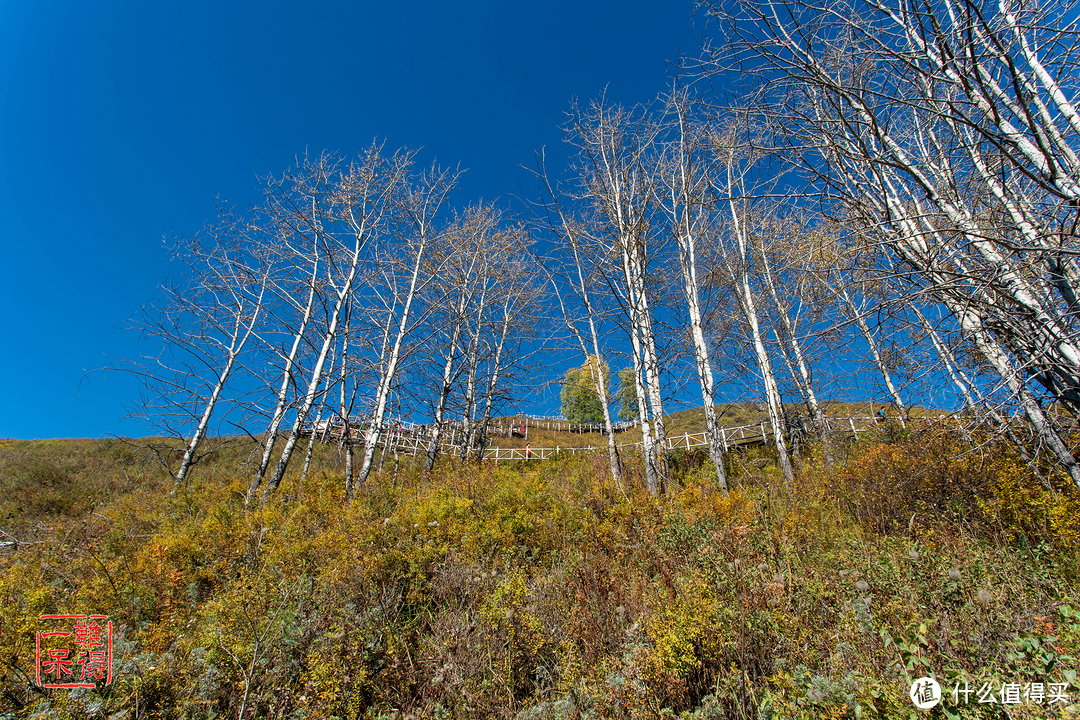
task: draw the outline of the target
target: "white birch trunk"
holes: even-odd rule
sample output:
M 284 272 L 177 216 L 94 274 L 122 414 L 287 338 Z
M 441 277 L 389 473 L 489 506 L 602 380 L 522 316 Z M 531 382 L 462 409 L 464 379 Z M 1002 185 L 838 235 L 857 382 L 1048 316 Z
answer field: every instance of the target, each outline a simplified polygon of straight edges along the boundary
M 772 364 L 761 331 L 754 298 L 750 287 L 748 273 L 743 272 L 739 286 L 739 297 L 752 341 L 756 360 L 763 382 L 774 443 L 778 453 L 779 464 L 786 484 L 790 487 L 794 480 L 794 470 L 787 451 L 783 428 L 783 412 L 782 403 Z
M 654 495 L 658 494 L 661 480 L 666 479 L 666 474 L 660 469 L 663 462 L 662 449 L 657 447 L 658 441 L 654 435 L 649 419 L 649 411 L 651 404 L 651 393 L 644 383 L 643 378 L 647 371 L 646 343 L 642 340 L 643 322 L 641 318 L 641 307 L 637 294 L 637 282 L 634 275 L 635 269 L 631 261 L 627 239 L 621 239 L 620 244 L 623 272 L 627 290 L 627 301 L 630 312 L 630 331 L 633 353 L 633 363 L 635 374 L 635 391 L 637 396 L 639 416 L 642 424 L 643 451 L 645 456 L 647 490 Z
M 370 472 L 375 448 L 379 440 L 388 397 L 397 370 L 402 344 L 407 333 L 411 309 L 416 293 L 424 253 L 428 239 L 426 229 L 422 227 L 411 278 L 395 340 L 377 389 L 371 420 L 365 432 L 365 451 L 358 478 L 359 483 L 365 482 Z
M 466 457 L 471 450 L 475 439 L 475 429 L 474 424 L 476 401 L 475 394 L 478 369 L 478 358 L 480 339 L 482 333 L 483 319 L 487 289 L 485 281 L 479 296 L 479 301 L 476 312 L 476 320 L 474 330 L 471 334 L 469 348 L 466 360 L 466 389 L 464 401 L 463 430 L 463 440 L 464 446 L 462 457 Z
M 648 414 L 648 398 L 642 379 L 641 343 L 638 334 L 637 325 L 631 325 L 631 336 L 633 351 L 633 364 L 635 375 L 635 389 L 642 434 L 643 452 L 645 460 L 646 480 L 647 490 L 654 496 L 658 494 L 660 477 L 658 466 L 657 452 Z
M 677 107 L 679 126 L 678 155 L 670 186 L 670 207 L 666 208 L 676 237 L 684 298 L 687 304 L 690 336 L 703 403 L 707 433 L 709 440 L 709 454 L 716 470 L 718 485 L 726 496 L 728 489 L 723 454 L 724 450 L 716 416 L 714 397 L 714 379 L 703 329 L 699 286 L 697 276 L 696 230 L 691 219 L 695 203 L 691 196 L 694 173 L 691 164 L 691 155 L 687 146 L 687 133 L 685 107 L 681 102 Z
M 684 235 L 680 234 L 679 240 L 681 273 L 683 281 L 684 296 L 687 302 L 691 339 L 702 398 L 706 424 L 706 431 L 710 440 L 709 453 L 716 470 L 719 486 L 725 495 L 728 491 L 724 462 L 722 441 L 719 432 L 714 400 L 714 379 L 709 358 L 709 354 L 704 335 L 696 273 L 695 242 L 693 236 L 688 232 Z
M 849 308 L 853 317 L 866 341 L 874 363 L 877 368 L 898 411 L 900 424 L 905 428 L 908 411 L 892 379 L 891 375 L 881 357 L 871 331 L 860 308 L 856 307 L 847 290 L 841 277 L 839 281 L 841 288 L 841 296 Z
M 594 356 L 602 357 L 599 345 L 595 319 L 596 315 L 586 281 L 576 232 L 564 215 L 545 173 L 542 178 L 553 199 L 562 227 L 562 232 L 570 244 L 573 253 L 574 265 L 578 280 L 577 286 L 580 291 L 580 296 L 585 307 L 589 325 L 591 342 Z M 609 467 L 614 481 L 618 486 L 623 487 L 622 463 L 618 451 L 611 415 L 610 404 L 606 393 L 601 392 L 601 388 L 596 388 L 601 402 L 608 442 Z M 578 341 L 584 355 L 588 359 L 589 354 L 584 341 L 576 326 L 567 313 L 557 286 L 553 279 L 552 284 L 555 289 L 567 326 Z
M 1080 487 L 1080 469 L 1071 451 L 1059 435 L 1007 355 L 985 327 L 982 319 L 969 303 L 963 303 L 947 293 L 941 293 L 941 299 L 972 338 L 979 350 L 1014 394 L 1029 421 L 1061 466 L 1075 483 Z M 898 200 L 892 185 L 887 181 L 883 184 L 886 189 L 885 201 L 896 218 L 900 229 L 895 246 L 901 257 L 924 272 L 933 283 L 944 288 L 951 280 L 950 276 L 939 277 L 937 269 L 924 263 L 926 253 L 925 236 L 940 240 L 940 236 L 921 210 L 917 201 L 914 207 L 924 226 L 921 231 L 915 227 L 915 221 L 909 217 L 905 208 Z M 991 408 L 995 421 L 1000 422 L 1029 464 L 1033 465 L 1022 445 L 1012 432 L 1007 419 L 1000 418 Z M 979 392 L 974 384 L 969 385 L 974 391 Z
M 644 286 L 644 270 L 640 276 L 639 300 L 640 304 L 639 316 L 642 321 L 640 328 L 643 342 L 645 374 L 653 417 L 657 445 L 659 452 L 658 469 L 665 480 L 669 476 L 666 457 L 667 447 L 667 439 L 662 398 L 662 386 L 660 376 L 659 358 L 656 345 L 655 336 L 652 326 L 651 314 Z
M 325 410 L 325 393 L 316 411 L 315 419 L 312 425 L 312 431 L 306 451 L 298 485 L 301 491 L 309 473 L 314 448 L 317 437 L 317 431 Z M 328 377 L 333 375 L 333 369 L 334 360 L 332 358 L 330 367 L 326 375 Z M 325 442 L 326 434 L 324 431 L 322 438 Z
M 1033 394 L 997 343 L 983 328 L 981 319 L 972 310 L 956 307 L 952 310 L 960 319 L 965 330 L 971 333 L 980 351 L 1007 384 L 1016 397 L 1039 436 L 1076 485 L 1080 488 L 1080 468 L 1067 445 L 1058 433 Z
M 789 317 L 786 305 L 780 301 L 764 249 L 762 249 L 761 255 L 766 283 L 779 315 L 786 339 L 795 357 L 795 366 L 792 370 L 792 374 L 804 397 L 816 432 L 823 445 L 826 464 L 832 465 L 832 455 L 827 424 L 813 388 L 807 363 L 793 325 Z M 785 341 L 781 337 L 780 344 Z M 787 353 L 783 354 L 787 361 Z M 796 313 L 796 323 L 798 318 L 798 313 Z
M 249 487 L 245 502 L 247 504 L 253 498 L 256 491 L 265 476 L 281 424 L 286 414 L 288 389 L 293 377 L 293 368 L 297 354 L 311 317 L 316 293 L 316 284 L 319 264 L 318 243 L 316 239 L 315 246 L 315 254 L 309 288 L 309 295 L 300 324 L 297 330 L 290 350 L 286 357 L 282 381 L 277 394 L 277 401 L 267 433 L 261 460 Z
M 351 497 L 353 482 L 353 445 L 350 418 L 352 402 L 346 402 L 348 372 L 348 356 L 351 310 L 351 304 L 346 304 L 344 315 L 345 315 L 342 338 L 341 365 L 339 371 L 339 413 L 343 423 L 341 446 L 345 453 L 345 476 L 344 480 L 346 497 Z
M 369 237 L 366 217 L 363 224 L 354 224 L 354 245 L 348 272 L 341 287 L 337 289 L 335 301 L 326 334 L 301 405 L 297 412 L 292 430 L 276 466 L 273 474 L 263 494 L 264 503 L 282 481 L 298 439 L 316 399 L 318 388 L 322 381 L 325 363 L 336 337 L 343 307 L 352 292 L 362 253 Z
M 193 462 L 195 453 L 207 430 L 212 413 L 231 374 L 236 360 L 250 337 L 262 309 L 262 302 L 266 287 L 266 279 L 264 275 L 258 298 L 255 302 L 250 321 L 240 338 L 241 329 L 243 325 L 243 311 L 244 305 L 242 299 L 237 300 L 236 317 L 230 340 L 226 363 L 220 374 L 195 431 L 187 446 L 179 468 L 170 494 L 175 495 L 177 489 L 184 481 Z
M 441 435 L 442 425 L 451 388 L 451 382 L 453 375 L 453 363 L 461 326 L 459 314 L 453 325 L 448 350 L 445 356 L 442 378 L 442 382 L 435 410 L 433 431 L 429 446 L 426 452 L 422 475 L 426 478 L 429 474 L 437 457 Z M 459 306 L 459 313 L 464 309 Z M 465 295 L 461 295 L 464 302 Z
M 511 298 L 508 294 L 503 306 L 503 320 L 498 341 L 497 341 L 492 362 L 492 367 L 487 386 L 485 405 L 484 410 L 478 431 L 479 435 L 479 441 L 476 448 L 476 460 L 478 464 L 482 461 L 487 444 L 487 431 L 490 420 L 494 393 L 500 376 L 502 355 L 503 350 L 510 324 L 511 314 Z
M 742 218 L 735 199 L 729 197 L 728 206 L 731 215 L 732 233 L 736 239 L 738 255 L 737 267 L 728 266 L 733 276 L 736 292 L 753 345 L 757 366 L 762 378 L 773 435 L 774 444 L 778 453 L 778 460 L 786 485 L 790 488 L 794 480 L 794 470 L 787 451 L 783 428 L 783 413 L 782 402 L 771 361 L 762 334 L 750 279 L 749 268 L 750 259 L 747 236 L 749 230 Z M 729 166 L 728 188 L 734 187 Z
M 438 455 L 443 423 L 452 386 L 453 373 L 458 344 L 464 321 L 465 311 L 471 300 L 470 288 L 473 278 L 474 270 L 480 254 L 470 244 L 465 245 L 471 255 L 469 263 L 464 268 L 460 278 L 461 285 L 458 289 L 458 299 L 456 305 L 451 308 L 451 329 L 447 351 L 444 355 L 444 363 L 441 384 L 435 410 L 434 429 L 425 456 L 422 472 L 424 478 L 428 477 Z

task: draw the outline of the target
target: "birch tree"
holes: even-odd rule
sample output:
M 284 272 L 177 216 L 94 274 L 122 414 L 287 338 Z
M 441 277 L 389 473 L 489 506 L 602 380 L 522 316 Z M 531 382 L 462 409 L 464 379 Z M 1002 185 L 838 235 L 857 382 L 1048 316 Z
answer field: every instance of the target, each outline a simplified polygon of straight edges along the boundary
M 551 283 L 560 308 L 561 319 L 576 341 L 585 359 L 602 356 L 599 329 L 606 315 L 597 304 L 596 293 L 590 288 L 601 283 L 590 282 L 593 278 L 587 267 L 586 237 L 582 222 L 573 218 L 564 203 L 562 195 L 556 191 L 541 157 L 537 178 L 547 216 L 546 226 L 559 238 L 565 259 L 562 265 L 564 269 L 558 278 L 551 272 Z M 623 483 L 623 470 L 613 428 L 611 407 L 604 389 L 598 383 L 595 389 L 601 403 L 605 433 L 608 439 L 609 468 L 615 483 L 621 487 Z M 559 289 L 560 285 L 566 287 L 572 297 L 576 298 L 580 312 L 570 312 Z M 578 326 L 578 322 L 587 324 L 589 345 Z M 635 382 L 634 393 L 638 389 Z
M 669 101 L 667 122 L 676 135 L 668 144 L 659 192 L 660 203 L 676 243 L 681 286 L 687 309 L 690 340 L 700 387 L 709 443 L 709 453 L 715 469 L 719 486 L 725 495 L 728 491 L 723 454 L 723 442 L 716 415 L 714 401 L 715 384 L 704 329 L 702 296 L 699 280 L 699 242 L 709 232 L 713 215 L 709 195 L 709 149 L 707 129 L 695 125 L 690 117 L 689 98 L 684 94 L 676 94 Z
M 1041 409 L 1033 383 L 1075 415 L 1080 407 L 1075 264 L 1080 122 L 1075 111 L 1077 55 L 1070 5 L 1056 1 L 1038 5 L 982 0 L 869 0 L 857 3 L 784 1 L 705 6 L 725 37 L 706 60 L 712 69 L 749 65 L 765 82 L 757 95 L 762 109 L 789 138 L 802 170 L 830 200 L 838 220 L 857 223 L 923 279 L 1005 383 L 1055 460 L 1080 485 L 1080 468 L 1052 422 Z
M 395 196 L 399 213 L 391 247 L 384 247 L 385 251 L 379 258 L 383 268 L 380 274 L 385 281 L 383 303 L 387 308 L 388 328 L 392 318 L 396 323 L 396 328 L 379 363 L 379 377 L 372 403 L 372 411 L 365 431 L 364 454 L 358 476 L 361 483 L 367 479 L 381 433 L 390 391 L 394 383 L 406 338 L 423 321 L 413 316 L 414 303 L 420 292 L 442 268 L 425 268 L 426 252 L 439 236 L 444 224 L 443 210 L 459 173 L 432 166 L 418 178 L 402 185 Z M 404 269 L 405 275 L 399 275 L 396 268 Z
M 224 273 L 215 273 L 218 282 L 214 282 L 211 291 L 221 299 L 215 301 L 218 308 L 227 308 L 232 322 L 225 342 L 218 344 L 225 362 L 217 379 L 195 431 L 186 449 L 174 482 L 173 492 L 182 484 L 191 465 L 197 448 L 206 434 L 212 414 L 254 329 L 262 311 L 262 304 L 266 289 L 266 274 L 262 274 L 261 278 L 253 278 L 246 268 L 240 268 L 226 259 Z
M 250 352 L 250 342 L 264 316 L 264 302 L 272 266 L 268 257 L 251 255 L 245 245 L 241 218 L 224 211 L 219 221 L 189 243 L 175 247 L 174 256 L 186 266 L 187 275 L 174 284 L 163 287 L 165 301 L 144 310 L 140 319 L 133 324 L 157 353 L 123 368 L 142 378 L 145 390 L 144 408 L 167 433 L 189 433 L 174 478 L 172 493 L 183 484 L 190 470 L 202 458 L 199 451 L 211 427 L 212 418 L 224 404 L 235 410 L 239 398 L 225 396 L 237 370 L 249 375 L 252 369 L 242 358 Z
M 438 309 L 432 315 L 434 327 L 426 344 L 441 363 L 434 413 L 432 431 L 425 457 L 423 472 L 426 477 L 432 468 L 437 456 L 450 395 L 460 371 L 458 360 L 459 343 L 465 323 L 466 309 L 471 306 L 484 246 L 476 241 L 478 237 L 491 231 L 491 216 L 479 209 L 468 209 L 445 235 L 443 272 L 437 279 L 433 302 Z
M 811 303 L 819 306 L 810 310 L 812 314 L 823 314 L 824 297 L 810 293 L 804 286 L 813 283 L 812 275 L 808 272 L 814 239 L 801 223 L 790 219 L 786 221 L 773 221 L 765 224 L 756 243 L 763 284 L 772 300 L 778 329 L 775 333 L 781 353 L 790 368 L 790 374 L 806 406 L 814 428 L 823 445 L 826 461 L 831 464 L 832 458 L 827 424 L 815 390 L 810 360 L 804 347 L 805 339 L 800 337 L 799 324 L 805 305 L 804 296 L 808 296 Z M 786 293 L 781 291 L 782 275 L 795 275 L 795 289 Z M 786 257 L 784 272 L 774 272 L 772 257 Z M 801 271 L 795 268 L 796 264 L 802 265 Z
M 479 460 L 486 444 L 487 429 L 498 388 L 512 359 L 513 336 L 524 308 L 534 299 L 525 261 L 526 243 L 523 229 L 504 226 L 502 214 L 492 206 L 483 204 L 467 208 L 455 222 L 440 245 L 445 258 L 431 261 L 444 267 L 433 284 L 432 301 L 435 305 L 431 318 L 432 330 L 423 344 L 440 369 L 434 406 L 434 422 L 424 463 L 424 473 L 429 472 L 437 456 L 444 423 L 450 409 L 452 392 L 462 414 L 465 448 L 476 451 Z
M 353 293 L 369 243 L 385 231 L 383 223 L 390 210 L 391 200 L 412 164 L 412 153 L 400 153 L 384 159 L 380 146 L 372 146 L 360 159 L 341 169 L 337 160 L 325 155 L 312 162 L 303 163 L 287 185 L 281 203 L 290 221 L 318 239 L 326 260 L 323 278 L 328 289 L 326 329 L 289 435 L 263 496 L 264 502 L 283 479 L 294 449 L 317 398 L 328 356 L 337 339 L 343 313 Z M 254 482 L 248 493 L 249 503 L 257 486 Z
M 281 256 L 282 265 L 295 267 L 299 272 L 311 268 L 304 275 L 306 290 L 306 300 L 302 293 L 297 297 L 294 274 L 288 272 L 276 283 L 275 294 L 281 300 L 280 323 L 292 338 L 287 351 L 278 352 L 276 343 L 264 337 L 264 344 L 271 348 L 282 361 L 282 377 L 275 396 L 275 405 L 270 414 L 270 422 L 265 433 L 262 455 L 249 487 L 249 498 L 253 495 L 266 475 L 281 426 L 285 419 L 289 406 L 289 393 L 297 376 L 297 368 L 315 311 L 317 298 L 321 299 L 319 277 L 322 259 L 318 235 L 309 231 L 307 225 L 286 222 L 291 216 L 278 203 L 284 199 L 277 179 L 270 178 L 266 194 L 269 202 L 268 227 L 277 231 L 272 236 L 272 246 Z
M 752 195 L 748 193 L 745 178 L 752 171 L 757 160 L 747 143 L 743 142 L 734 131 L 713 134 L 711 145 L 717 159 L 718 170 L 712 174 L 710 182 L 717 201 L 724 209 L 724 228 L 716 245 L 743 318 L 747 335 L 752 346 L 759 376 L 764 390 L 774 445 L 778 453 L 779 463 L 786 484 L 790 485 L 794 480 L 794 469 L 787 451 L 782 401 L 775 371 L 766 343 L 766 328 L 762 322 L 754 281 L 753 226 L 760 214 L 755 215 Z
M 608 246 L 609 268 L 601 276 L 623 309 L 631 347 L 645 459 L 647 489 L 654 494 L 659 493 L 660 482 L 667 479 L 666 440 L 658 347 L 650 304 L 651 280 L 650 265 L 664 239 L 656 237 L 652 225 L 656 184 L 658 180 L 658 158 L 654 148 L 657 129 L 642 110 L 631 112 L 618 107 L 607 107 L 602 100 L 591 104 L 586 112 L 574 108 L 568 141 L 576 151 L 572 169 L 579 177 L 582 191 L 593 209 L 593 227 L 589 230 L 592 242 Z
M 491 278 L 489 274 L 490 258 L 485 258 L 481 273 L 481 285 L 474 299 L 474 304 L 467 318 L 468 343 L 464 359 L 465 365 L 464 392 L 462 414 L 462 424 L 463 446 L 461 455 L 464 459 L 473 447 L 476 429 L 474 421 L 477 407 L 477 384 L 479 380 L 481 361 L 481 340 L 483 336 L 491 288 Z
M 536 258 L 530 252 L 531 243 L 526 227 L 519 226 L 503 227 L 493 238 L 493 249 L 496 261 L 491 264 L 492 285 L 491 316 L 488 322 L 488 349 L 486 361 L 484 408 L 475 426 L 473 446 L 476 459 L 479 463 L 488 444 L 488 430 L 496 398 L 501 395 L 500 384 L 509 380 L 513 370 L 524 359 L 523 344 L 535 338 L 540 327 L 537 306 L 543 303 L 543 288 Z

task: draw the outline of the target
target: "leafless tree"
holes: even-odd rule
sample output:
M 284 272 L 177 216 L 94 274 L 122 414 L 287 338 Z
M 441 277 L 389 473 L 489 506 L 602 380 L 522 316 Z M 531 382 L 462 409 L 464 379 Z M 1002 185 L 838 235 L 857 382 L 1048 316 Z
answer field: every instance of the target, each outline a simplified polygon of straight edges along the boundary
M 609 248 L 609 252 L 596 257 L 607 257 L 608 268 L 600 275 L 623 309 L 630 341 L 646 465 L 646 483 L 650 492 L 658 493 L 661 480 L 667 479 L 666 440 L 658 347 L 649 295 L 653 281 L 650 267 L 666 239 L 653 229 L 656 190 L 659 179 L 659 159 L 654 147 L 658 129 L 644 108 L 632 111 L 617 107 L 608 107 L 602 99 L 592 103 L 585 109 L 574 106 L 567 141 L 573 152 L 571 166 L 578 179 L 580 198 L 590 203 L 591 217 L 586 229 L 591 243 Z
M 433 310 L 430 306 L 414 314 L 414 305 L 428 283 L 441 272 L 442 266 L 430 267 L 426 265 L 427 252 L 444 230 L 447 199 L 460 173 L 432 166 L 417 178 L 403 182 L 396 196 L 396 222 L 388 243 L 380 246 L 376 261 L 379 267 L 378 278 L 382 279 L 382 288 L 373 290 L 381 299 L 379 304 L 385 311 L 387 333 L 380 349 L 376 387 L 370 417 L 364 434 L 364 454 L 358 478 L 363 483 L 370 472 L 375 450 L 380 438 L 390 393 L 395 381 L 405 341 Z M 396 324 L 392 334 L 389 329 Z
M 586 361 L 591 357 L 603 358 L 598 329 L 604 321 L 605 314 L 597 304 L 596 293 L 592 287 L 603 284 L 596 282 L 590 269 L 598 267 L 596 263 L 589 265 L 584 228 L 580 220 L 574 219 L 565 204 L 563 195 L 555 189 L 541 155 L 537 172 L 546 218 L 545 226 L 560 240 L 565 258 L 562 272 L 552 272 L 551 284 L 560 307 L 561 318 L 579 346 Z M 608 393 L 598 372 L 594 377 L 604 419 L 604 430 L 608 439 L 609 468 L 616 484 L 623 486 L 623 471 L 614 431 Z M 575 311 L 567 307 L 568 298 L 558 289 L 566 286 L 568 295 L 575 299 L 579 310 Z M 580 322 L 588 325 L 588 346 L 578 326 Z
M 722 33 L 705 62 L 713 71 L 739 66 L 759 75 L 756 103 L 791 142 L 792 153 L 838 220 L 858 226 L 919 275 L 1010 389 L 1044 445 L 1078 485 L 1080 468 L 1051 418 L 1042 410 L 1034 383 L 1075 416 L 1080 408 L 1080 345 L 1077 338 L 1076 223 L 1080 197 L 1080 118 L 1075 111 L 1077 50 L 1073 6 L 1066 2 L 1031 4 L 977 0 L 784 1 L 703 5 Z
M 293 204 L 296 199 L 288 187 L 293 177 L 291 173 L 280 178 L 268 177 L 264 191 L 266 204 L 256 218 L 256 224 L 262 226 L 270 235 L 264 246 L 279 256 L 279 264 L 287 270 L 274 276 L 274 290 L 280 310 L 271 309 L 285 338 L 292 337 L 280 349 L 267 330 L 262 341 L 281 361 L 281 377 L 263 444 L 263 452 L 249 487 L 249 498 L 253 496 L 259 485 L 265 478 L 280 429 L 289 409 L 290 393 L 298 376 L 299 364 L 308 343 L 317 302 L 323 301 L 321 277 L 323 259 L 320 238 L 305 222 L 295 222 L 303 216 L 295 214 Z M 303 277 L 302 289 L 298 294 L 297 277 Z M 310 166 L 317 174 L 320 163 Z
M 469 208 L 444 235 L 442 247 L 434 253 L 442 259 L 443 271 L 432 286 L 434 310 L 431 316 L 432 328 L 426 344 L 428 351 L 442 364 L 435 396 L 433 427 L 423 467 L 425 477 L 431 470 L 437 457 L 450 396 L 461 367 L 459 360 L 459 346 L 466 319 L 466 311 L 472 304 L 472 298 L 476 291 L 477 277 L 486 247 L 484 240 L 493 232 L 496 220 L 491 212 L 481 208 Z
M 431 311 L 428 315 L 428 331 L 424 342 L 435 388 L 434 421 L 424 464 L 424 474 L 430 472 L 438 454 L 446 420 L 452 411 L 460 411 L 462 430 L 462 458 L 472 449 L 480 458 L 487 441 L 487 428 L 500 383 L 514 358 L 515 336 L 523 314 L 535 299 L 531 281 L 532 268 L 527 251 L 527 235 L 523 229 L 505 225 L 502 213 L 493 206 L 481 204 L 467 208 L 446 231 L 431 261 L 443 268 L 429 288 Z
M 714 132 L 710 142 L 715 155 L 717 168 L 710 180 L 716 201 L 724 210 L 724 227 L 718 238 L 717 249 L 721 256 L 726 278 L 738 303 L 754 353 L 758 373 L 762 381 L 775 446 L 786 483 L 790 485 L 794 479 L 794 470 L 787 450 L 783 408 L 776 371 L 767 346 L 766 329 L 759 307 L 759 292 L 756 287 L 759 273 L 753 248 L 753 239 L 758 224 L 764 221 L 763 214 L 756 205 L 758 194 L 749 191 L 746 177 L 752 175 L 760 159 L 744 136 L 734 128 Z
M 711 160 L 708 126 L 693 121 L 689 97 L 684 93 L 677 93 L 669 98 L 665 122 L 669 134 L 675 135 L 666 142 L 665 159 L 658 188 L 659 202 L 676 243 L 681 286 L 687 309 L 690 339 L 702 397 L 709 443 L 709 454 L 715 468 L 719 486 L 726 495 L 728 489 L 723 456 L 723 442 L 717 420 L 714 402 L 715 385 L 704 328 L 699 265 L 702 254 L 698 244 L 708 240 L 715 215 L 710 197 L 709 167 Z
M 505 227 L 494 237 L 490 254 L 489 272 L 491 279 L 488 304 L 489 316 L 484 325 L 486 351 L 481 375 L 484 385 L 483 410 L 474 424 L 471 443 L 478 463 L 481 459 L 488 444 L 488 430 L 495 402 L 502 394 L 500 384 L 510 380 L 526 356 L 522 349 L 525 342 L 536 340 L 542 327 L 537 309 L 544 301 L 543 284 L 538 261 L 531 252 L 531 242 L 527 229 L 521 226 Z
M 191 241 L 175 246 L 173 256 L 184 264 L 188 272 L 179 282 L 162 287 L 165 298 L 157 305 L 148 306 L 133 324 L 155 351 L 138 362 L 122 366 L 143 379 L 145 396 L 144 411 L 169 434 L 187 435 L 185 450 L 174 473 L 173 493 L 183 482 L 201 456 L 199 450 L 210 429 L 212 416 L 224 405 L 244 405 L 237 397 L 226 397 L 226 391 L 238 370 L 250 373 L 242 358 L 251 352 L 251 340 L 264 313 L 264 301 L 273 264 L 270 258 L 251 255 L 245 246 L 243 222 L 232 213 L 223 211 L 218 222 Z
M 288 199 L 282 203 L 291 222 L 316 238 L 326 259 L 324 281 L 327 288 L 327 322 L 325 332 L 293 422 L 293 427 L 262 497 L 267 498 L 277 487 L 283 478 L 293 451 L 317 399 L 328 357 L 337 340 L 344 312 L 353 295 L 369 243 L 385 232 L 384 221 L 390 213 L 395 193 L 412 164 L 412 153 L 399 153 L 388 158 L 383 156 L 381 146 L 372 146 L 360 159 L 342 168 L 334 158 L 324 155 L 315 160 L 303 162 L 288 186 Z M 257 486 L 254 482 L 248 494 L 249 502 Z
M 807 410 L 813 426 L 824 447 L 826 462 L 832 462 L 832 456 L 828 430 L 813 378 L 811 358 L 806 351 L 807 343 L 821 334 L 820 329 L 811 328 L 809 337 L 799 329 L 804 314 L 821 317 L 825 315 L 827 299 L 822 292 L 814 293 L 815 280 L 812 263 L 814 238 L 795 212 L 789 212 L 786 217 L 774 218 L 764 223 L 757 234 L 755 245 L 757 250 L 761 280 L 773 304 L 774 330 L 778 349 L 789 369 L 789 374 Z

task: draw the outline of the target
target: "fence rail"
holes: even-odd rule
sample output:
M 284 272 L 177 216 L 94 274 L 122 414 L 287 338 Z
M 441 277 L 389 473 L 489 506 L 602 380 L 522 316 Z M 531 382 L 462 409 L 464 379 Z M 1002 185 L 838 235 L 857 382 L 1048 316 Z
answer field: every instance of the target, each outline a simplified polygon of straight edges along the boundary
M 607 448 L 605 444 L 600 446 L 578 447 L 547 447 L 503 448 L 495 446 L 484 448 L 483 460 L 505 461 L 548 460 L 564 456 L 603 450 Z M 431 427 L 414 425 L 409 429 L 403 425 L 385 427 L 378 443 L 386 450 L 412 456 L 428 452 L 433 434 L 424 431 Z M 755 424 L 720 428 L 720 438 L 724 453 L 740 446 L 768 443 L 770 433 L 764 422 Z M 841 418 L 826 418 L 826 427 L 831 432 L 851 432 L 854 436 L 867 431 L 877 423 L 874 417 L 852 416 Z M 708 446 L 710 442 L 707 431 L 667 437 L 666 449 L 691 449 Z M 464 454 L 462 446 L 441 438 L 439 444 L 441 453 L 460 457 Z M 332 431 L 328 433 L 328 439 L 341 438 L 344 426 L 339 424 L 336 436 Z M 616 444 L 619 449 L 641 446 L 640 442 Z M 363 437 L 361 430 L 351 430 L 350 435 L 357 439 Z
M 573 424 L 563 419 L 538 419 L 530 418 L 518 422 L 516 418 L 504 419 L 487 427 L 487 435 L 511 437 L 516 434 L 527 438 L 529 429 L 541 429 L 572 433 L 605 432 L 604 424 Z M 435 424 L 419 424 L 406 421 L 397 420 L 383 422 L 380 428 L 380 437 L 396 434 L 429 438 L 434 437 L 435 431 Z M 345 422 L 324 420 L 304 430 L 302 434 L 307 436 L 314 432 L 328 440 L 332 438 L 340 439 L 345 434 Z M 367 426 L 367 422 L 349 420 L 349 436 L 354 440 L 363 438 Z M 465 430 L 461 420 L 440 422 L 440 434 Z M 629 421 L 622 421 L 612 424 L 613 432 L 623 432 L 639 425 L 637 419 Z

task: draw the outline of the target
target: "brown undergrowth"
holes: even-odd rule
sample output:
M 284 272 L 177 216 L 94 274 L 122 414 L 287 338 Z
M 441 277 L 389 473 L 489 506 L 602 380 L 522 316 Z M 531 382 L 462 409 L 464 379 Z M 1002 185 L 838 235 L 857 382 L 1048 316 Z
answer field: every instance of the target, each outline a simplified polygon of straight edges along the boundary
M 444 463 L 423 483 L 411 467 L 372 478 L 347 508 L 333 454 L 326 449 L 305 484 L 288 478 L 272 502 L 251 511 L 242 507 L 249 453 L 235 448 L 206 463 L 174 498 L 167 498 L 168 480 L 136 442 L 84 441 L 9 444 L 0 449 L 0 473 L 9 533 L 24 543 L 0 556 L 0 650 L 4 671 L 0 711 L 14 717 L 191 718 L 628 718 L 905 717 L 916 712 L 906 696 L 911 679 L 932 672 L 947 689 L 957 682 L 1073 682 L 1080 627 L 1076 617 L 1077 494 L 1044 467 L 1049 486 L 989 435 L 972 445 L 956 434 L 928 426 L 832 449 L 838 463 L 826 467 L 817 448 L 802 458 L 797 485 L 786 491 L 768 456 L 758 449 L 728 456 L 732 493 L 723 496 L 701 454 L 675 454 L 667 495 L 655 500 L 642 490 L 641 468 L 630 458 L 626 487 L 611 482 L 604 454 L 496 467 Z M 42 613 L 107 613 L 115 624 L 113 685 L 94 691 L 41 690 L 34 685 L 34 641 Z M 946 701 L 931 717 L 1005 717 L 1001 705 L 952 706 Z M 1057 716 L 1067 703 L 1008 707 L 1009 717 Z

